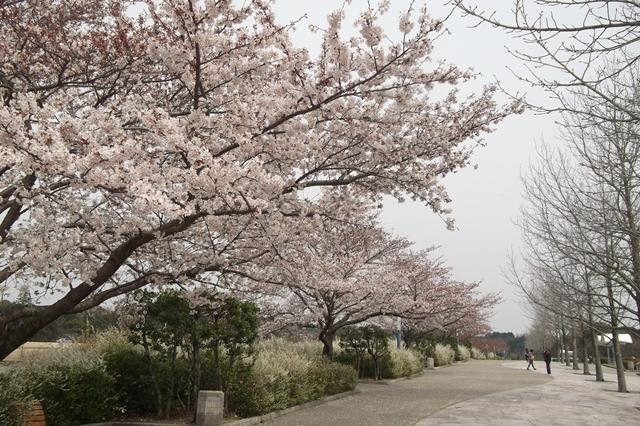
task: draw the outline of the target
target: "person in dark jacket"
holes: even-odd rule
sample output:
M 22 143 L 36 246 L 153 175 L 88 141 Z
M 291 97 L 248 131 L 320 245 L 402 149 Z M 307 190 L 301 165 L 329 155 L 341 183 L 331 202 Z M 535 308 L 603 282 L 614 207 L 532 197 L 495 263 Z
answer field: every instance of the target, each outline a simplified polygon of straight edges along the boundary
M 546 364 L 547 374 L 551 374 L 551 370 L 550 366 L 551 362 L 551 354 L 549 350 L 548 349 L 544 351 L 543 356 L 545 364 Z

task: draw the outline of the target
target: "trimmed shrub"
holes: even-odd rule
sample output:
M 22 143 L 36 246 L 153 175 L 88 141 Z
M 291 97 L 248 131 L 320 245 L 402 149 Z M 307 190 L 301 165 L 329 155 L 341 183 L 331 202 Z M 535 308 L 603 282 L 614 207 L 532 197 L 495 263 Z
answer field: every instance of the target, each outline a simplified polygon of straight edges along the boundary
M 434 357 L 434 362 L 435 366 L 441 366 L 451 364 L 454 362 L 455 356 L 455 351 L 448 345 L 437 343 L 435 346 L 433 357 Z
M 456 361 L 467 361 L 469 360 L 471 356 L 471 352 L 470 351 L 466 346 L 462 345 L 458 345 L 458 349 Z
M 28 363 L 20 366 L 15 369 L 12 376 L 24 389 L 28 389 L 35 400 L 41 400 L 48 423 L 61 426 L 100 422 L 110 420 L 119 409 L 118 403 L 119 399 L 115 387 L 115 380 L 106 370 L 101 358 L 94 352 L 74 351 L 62 351 L 59 356 Z
M 133 345 L 124 345 L 107 349 L 104 355 L 104 360 L 106 369 L 114 378 L 115 382 L 115 386 L 119 393 L 120 399 L 120 404 L 123 408 L 124 413 L 138 415 L 155 414 L 157 411 L 157 399 L 154 390 L 154 385 L 149 373 L 149 364 L 141 349 Z

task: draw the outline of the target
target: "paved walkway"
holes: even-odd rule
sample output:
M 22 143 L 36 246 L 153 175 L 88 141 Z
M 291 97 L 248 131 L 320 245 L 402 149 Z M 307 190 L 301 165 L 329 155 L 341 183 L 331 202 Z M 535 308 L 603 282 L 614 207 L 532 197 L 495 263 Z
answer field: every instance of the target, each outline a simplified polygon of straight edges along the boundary
M 629 393 L 623 394 L 617 392 L 616 375 L 614 369 L 604 368 L 605 382 L 595 382 L 595 376 L 584 376 L 581 370 L 575 371 L 555 363 L 552 366 L 553 381 L 545 384 L 501 392 L 454 404 L 419 422 L 419 426 L 441 426 L 474 424 L 479 425 L 591 425 L 595 426 L 634 425 L 640 424 L 640 376 L 628 372 L 626 376 Z M 522 363 L 507 362 L 502 365 L 505 370 L 522 369 Z M 545 375 L 543 362 L 535 372 L 527 372 L 534 376 Z
M 287 426 L 344 425 L 354 426 L 363 425 L 369 426 L 380 425 L 388 426 L 401 425 L 414 425 L 422 419 L 452 404 L 498 392 L 528 386 L 540 385 L 549 381 L 549 377 L 524 370 L 524 361 L 517 364 L 522 368 L 518 370 L 503 367 L 500 361 L 471 361 L 450 367 L 427 372 L 418 378 L 400 381 L 389 384 L 358 384 L 359 394 L 286 415 L 273 420 L 269 425 Z M 456 424 L 469 424 L 473 421 L 471 416 L 470 421 Z
M 627 382 L 630 393 L 624 394 L 616 393 L 615 370 L 605 369 L 605 383 L 595 382 L 594 376 L 583 376 L 581 370 L 575 371 L 554 362 L 551 377 L 544 373 L 544 363 L 535 371 L 525 371 L 524 362 L 472 361 L 427 373 L 417 378 L 387 384 L 358 384 L 359 394 L 274 419 L 269 425 L 289 426 L 340 425 L 392 426 L 397 425 L 441 426 L 458 425 L 625 425 L 640 424 L 640 376 L 631 373 L 627 374 Z

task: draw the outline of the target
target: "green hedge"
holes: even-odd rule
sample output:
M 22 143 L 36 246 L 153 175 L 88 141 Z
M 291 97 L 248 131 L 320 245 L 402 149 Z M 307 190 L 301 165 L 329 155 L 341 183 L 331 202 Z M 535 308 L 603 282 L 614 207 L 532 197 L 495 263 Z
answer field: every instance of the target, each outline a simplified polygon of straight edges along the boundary
M 0 374 L 0 425 L 7 426 L 23 426 L 24 407 L 30 405 L 31 398 L 28 394 L 25 389 L 13 374 Z
M 115 379 L 107 372 L 101 359 L 91 355 L 85 356 L 81 353 L 71 352 L 60 357 L 30 362 L 13 368 L 0 379 L 0 383 L 8 381 L 12 383 L 12 391 L 19 396 L 12 401 L 0 400 L 0 412 L 12 414 L 16 406 L 27 406 L 31 400 L 41 401 L 49 425 L 64 426 L 99 422 L 109 420 L 120 410 L 118 394 L 115 387 Z
M 102 422 L 118 417 L 137 416 L 156 416 L 158 403 L 147 360 L 139 347 L 121 338 L 106 339 L 83 349 L 63 351 L 50 358 L 13 367 L 0 377 L 0 425 L 21 426 L 20 409 L 33 400 L 41 400 L 49 425 L 62 426 Z M 321 355 L 321 348 L 305 343 L 297 343 L 280 340 L 260 343 L 254 356 L 241 359 L 231 373 L 226 366 L 222 374 L 222 381 L 229 390 L 224 396 L 228 401 L 228 411 L 244 417 L 264 414 L 330 395 L 354 389 L 357 381 L 357 373 L 352 367 L 326 361 Z M 177 363 L 177 383 L 173 401 L 176 413 L 188 405 L 190 378 L 188 359 L 180 357 Z M 213 364 L 208 353 L 203 353 L 201 390 L 212 389 Z M 168 364 L 160 358 L 153 358 L 152 363 L 162 387 L 169 378 Z

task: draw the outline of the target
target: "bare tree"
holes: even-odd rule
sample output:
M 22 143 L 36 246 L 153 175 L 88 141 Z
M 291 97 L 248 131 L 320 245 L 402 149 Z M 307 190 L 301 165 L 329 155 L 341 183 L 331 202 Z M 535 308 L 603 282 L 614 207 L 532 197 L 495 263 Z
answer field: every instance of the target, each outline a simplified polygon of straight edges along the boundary
M 527 206 L 523 211 L 520 222 L 525 244 L 525 276 L 521 275 L 513 262 L 511 267 L 513 280 L 529 301 L 557 315 L 561 320 L 560 328 L 563 336 L 563 346 L 567 347 L 565 331 L 568 324 L 574 355 L 573 369 L 578 369 L 577 359 L 578 353 L 577 337 L 579 328 L 591 329 L 591 345 L 598 358 L 595 333 L 612 333 L 618 378 L 619 392 L 627 391 L 618 339 L 619 329 L 638 328 L 637 288 L 633 284 L 633 257 L 629 239 L 624 235 L 619 218 L 628 212 L 623 208 L 616 208 L 617 193 L 607 186 L 589 162 L 580 161 L 587 145 L 583 136 L 594 129 L 592 124 L 569 129 L 581 129 L 580 140 L 586 143 L 573 145 L 574 149 L 568 155 L 558 151 L 541 150 L 541 159 L 525 182 Z M 601 367 L 596 365 L 597 378 L 601 379 Z M 583 351 L 583 362 L 587 362 L 587 354 Z M 599 146 L 590 146 L 595 150 Z
M 484 23 L 509 32 L 523 40 L 525 48 L 511 51 L 515 57 L 524 61 L 529 72 L 517 74 L 519 78 L 545 89 L 558 103 L 552 106 L 535 106 L 543 110 L 578 111 L 589 115 L 589 110 L 576 110 L 572 100 L 576 94 L 582 94 L 585 90 L 611 107 L 625 114 L 625 119 L 637 121 L 640 116 L 636 109 L 627 109 L 624 103 L 607 91 L 607 84 L 623 75 L 635 76 L 640 55 L 638 47 L 640 40 L 640 1 L 634 0 L 513 0 L 509 15 L 496 10 L 481 9 L 474 0 L 451 0 L 452 4 L 474 19 L 478 25 Z

